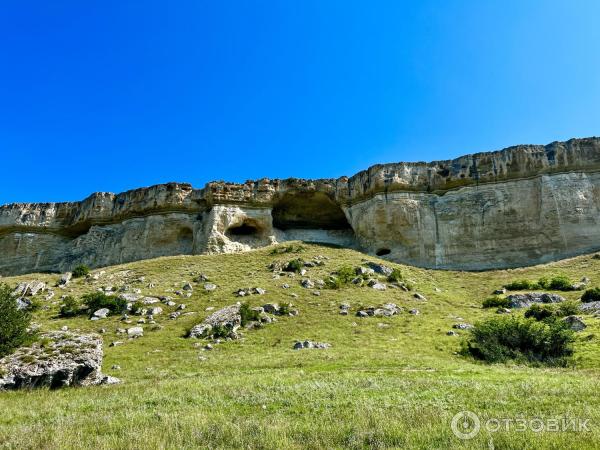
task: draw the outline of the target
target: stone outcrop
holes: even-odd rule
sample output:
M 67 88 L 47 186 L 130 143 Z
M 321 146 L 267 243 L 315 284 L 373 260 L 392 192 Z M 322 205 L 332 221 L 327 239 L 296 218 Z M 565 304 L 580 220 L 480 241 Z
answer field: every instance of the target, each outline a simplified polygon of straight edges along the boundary
M 7 205 L 0 207 L 0 275 L 7 275 L 39 271 L 68 271 L 80 263 L 96 267 L 167 255 L 236 252 L 289 240 L 321 242 L 356 248 L 391 260 L 425 267 L 473 270 L 521 266 L 549 261 L 600 249 L 600 138 L 585 138 L 545 145 L 517 146 L 498 151 L 463 156 L 453 160 L 424 163 L 395 163 L 374 166 L 353 176 L 334 179 L 306 180 L 298 179 L 249 181 L 242 184 L 211 182 L 199 190 L 188 184 L 172 183 L 134 190 L 119 194 L 97 193 L 81 202 Z
M 0 390 L 26 389 L 43 387 L 56 388 L 71 386 L 86 386 L 102 384 L 114 384 L 120 382 L 116 378 L 103 375 L 101 369 L 103 355 L 102 340 L 99 336 L 88 334 L 77 334 L 69 332 L 56 332 L 41 333 L 38 341 L 28 347 L 22 347 L 12 354 L 0 359 Z

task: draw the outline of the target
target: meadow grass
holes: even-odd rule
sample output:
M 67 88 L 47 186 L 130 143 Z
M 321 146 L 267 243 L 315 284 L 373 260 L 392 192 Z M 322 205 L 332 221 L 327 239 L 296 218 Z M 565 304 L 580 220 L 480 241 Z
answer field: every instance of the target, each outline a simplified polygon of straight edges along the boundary
M 324 266 L 307 269 L 310 279 L 324 278 L 340 267 L 381 260 L 350 250 L 306 244 L 299 254 L 273 253 L 272 247 L 241 254 L 167 257 L 96 270 L 105 272 L 95 284 L 78 278 L 47 303 L 50 307 L 35 312 L 35 320 L 47 331 L 65 326 L 87 332 L 106 327 L 103 372 L 123 379 L 122 385 L 0 393 L 0 445 L 4 448 L 98 448 L 268 448 L 600 448 L 600 398 L 597 394 L 600 371 L 599 318 L 584 316 L 589 328 L 578 334 L 574 362 L 569 368 L 534 368 L 525 366 L 484 364 L 458 354 L 465 331 L 458 337 L 445 335 L 455 322 L 473 322 L 495 314 L 495 309 L 482 309 L 481 303 L 492 291 L 513 280 L 563 274 L 577 280 L 584 276 L 591 278 L 591 286 L 600 286 L 600 260 L 585 256 L 529 268 L 478 273 L 428 270 L 388 263 L 399 268 L 414 287 L 413 293 L 391 288 L 383 292 L 347 284 L 338 289 L 323 289 L 318 297 L 300 286 L 300 276 L 275 279 L 267 267 L 270 262 L 323 255 L 329 258 Z M 66 319 L 57 318 L 59 304 L 53 304 L 62 293 L 79 297 L 104 285 L 121 286 L 122 280 L 145 276 L 144 282 L 130 284 L 148 295 L 170 295 L 196 313 L 168 320 L 168 307 L 158 321 L 164 328 L 154 332 L 145 324 L 145 337 L 131 341 L 114 332 L 124 326 L 117 316 L 92 323 L 84 316 Z M 298 317 L 284 317 L 260 330 L 246 331 L 242 340 L 220 343 L 211 351 L 201 350 L 205 342 L 183 338 L 187 330 L 208 315 L 206 307 L 222 307 L 240 300 L 232 294 L 237 288 L 255 286 L 267 289 L 266 295 L 245 297 L 253 307 L 269 302 L 291 302 L 301 311 Z M 589 432 L 481 431 L 473 440 L 457 440 L 450 427 L 451 418 L 461 410 L 471 410 L 484 419 L 589 418 Z M 404 307 L 406 311 L 391 318 L 359 318 L 354 315 L 358 306 L 376 306 L 390 301 Z M 206 274 L 219 288 L 208 294 L 197 283 L 191 298 L 178 300 L 173 293 L 200 272 Z M 328 350 L 292 350 L 293 341 L 308 339 L 333 344 Z M 1 279 L 12 285 L 24 280 L 39 279 L 55 284 L 58 275 L 38 274 Z M 339 316 L 339 303 L 351 303 L 351 315 Z M 582 292 L 562 292 L 567 299 L 578 299 Z M 426 296 L 427 302 L 413 297 L 414 290 Z M 405 312 L 414 307 L 421 311 L 417 316 Z M 109 347 L 110 341 L 125 341 L 121 346 Z M 122 370 L 110 369 L 116 363 Z M 291 289 L 280 288 L 286 282 Z

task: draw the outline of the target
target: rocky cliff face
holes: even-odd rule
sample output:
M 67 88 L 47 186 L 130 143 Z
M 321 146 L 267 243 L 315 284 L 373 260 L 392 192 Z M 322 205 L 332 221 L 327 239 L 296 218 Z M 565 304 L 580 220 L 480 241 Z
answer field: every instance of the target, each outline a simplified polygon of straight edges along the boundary
M 516 146 L 499 151 L 464 156 L 453 160 L 424 163 L 394 163 L 374 166 L 349 178 L 310 180 L 294 179 L 249 181 L 243 184 L 213 182 L 198 190 L 187 184 L 172 183 L 134 190 L 119 194 L 97 193 L 80 202 L 35 204 L 13 204 L 0 207 L 0 274 L 6 275 L 39 271 L 65 271 L 81 263 L 96 267 L 167 255 L 227 252 L 237 252 L 288 240 L 301 240 L 330 243 L 357 248 L 392 260 L 426 267 L 474 270 L 529 265 L 600 249 L 600 137 L 552 143 L 546 146 Z

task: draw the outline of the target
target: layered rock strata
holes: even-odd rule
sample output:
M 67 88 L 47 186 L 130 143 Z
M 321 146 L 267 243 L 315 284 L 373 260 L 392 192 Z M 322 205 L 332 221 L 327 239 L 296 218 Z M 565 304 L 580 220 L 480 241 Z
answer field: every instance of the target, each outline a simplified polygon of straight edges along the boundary
M 13 204 L 0 207 L 0 274 L 7 275 L 39 271 L 66 271 L 81 263 L 96 267 L 167 255 L 238 252 L 289 240 L 320 242 L 354 248 L 392 260 L 430 268 L 476 270 L 531 265 L 600 249 L 600 138 L 585 138 L 540 145 L 517 146 L 498 151 L 463 156 L 453 160 L 424 163 L 397 163 L 376 165 L 351 177 L 311 180 L 297 179 L 248 181 L 244 184 L 212 182 L 199 190 L 188 184 L 172 183 L 133 190 L 119 194 L 97 193 L 80 202 Z

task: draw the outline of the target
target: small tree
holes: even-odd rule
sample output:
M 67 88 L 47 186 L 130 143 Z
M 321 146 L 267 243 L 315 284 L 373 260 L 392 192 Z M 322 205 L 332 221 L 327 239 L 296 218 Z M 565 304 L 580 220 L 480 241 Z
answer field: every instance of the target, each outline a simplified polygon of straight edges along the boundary
M 24 309 L 19 311 L 16 300 L 11 294 L 11 290 L 9 286 L 5 284 L 0 284 L 0 357 L 4 356 L 12 352 L 16 348 L 25 343 L 31 335 L 27 330 L 31 320 L 30 313 Z
M 86 276 L 90 273 L 90 269 L 88 266 L 84 265 L 79 265 L 73 269 L 72 275 L 74 278 L 78 278 Z

